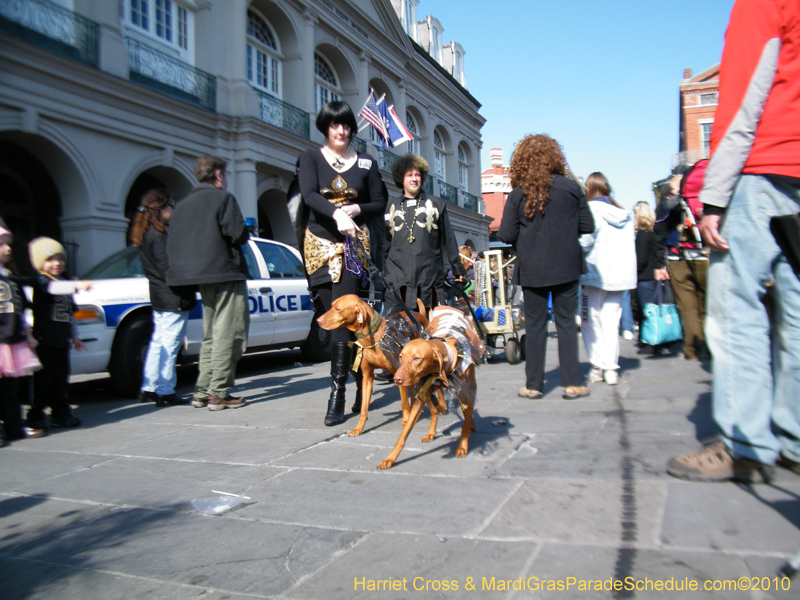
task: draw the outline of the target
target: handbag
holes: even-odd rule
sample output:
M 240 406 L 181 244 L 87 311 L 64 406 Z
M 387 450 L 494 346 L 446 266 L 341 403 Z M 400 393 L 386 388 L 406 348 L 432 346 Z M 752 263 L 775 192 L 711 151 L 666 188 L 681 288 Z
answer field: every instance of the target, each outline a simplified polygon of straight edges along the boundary
M 679 315 L 676 305 L 672 302 L 665 302 L 665 289 L 668 284 L 661 280 L 655 292 L 653 301 L 645 304 L 643 312 L 645 318 L 641 326 L 640 336 L 643 343 L 650 345 L 657 345 L 681 340 L 683 336 Z M 671 296 L 671 288 L 668 292 Z

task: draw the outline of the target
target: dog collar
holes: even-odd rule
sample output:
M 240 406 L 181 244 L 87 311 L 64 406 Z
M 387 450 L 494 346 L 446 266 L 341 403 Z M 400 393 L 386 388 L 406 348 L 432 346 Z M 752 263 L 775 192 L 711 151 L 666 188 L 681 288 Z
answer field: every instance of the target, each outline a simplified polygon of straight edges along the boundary
M 381 318 L 379 313 L 375 312 L 373 317 L 368 326 L 368 333 L 364 333 L 360 330 L 356 331 L 355 335 L 357 339 L 361 339 L 372 336 L 375 332 L 379 329 L 380 325 Z

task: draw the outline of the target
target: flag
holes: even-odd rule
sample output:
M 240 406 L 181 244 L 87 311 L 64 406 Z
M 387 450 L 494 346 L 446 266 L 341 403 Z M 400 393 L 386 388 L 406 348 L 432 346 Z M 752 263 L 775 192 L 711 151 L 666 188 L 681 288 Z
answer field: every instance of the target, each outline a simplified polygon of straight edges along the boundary
M 381 141 L 381 147 L 385 149 L 388 147 L 394 147 L 395 144 L 389 131 L 392 122 L 386 102 L 384 101 L 385 95 L 377 104 L 379 114 L 386 133 Z
M 389 113 L 391 118 L 389 126 L 387 129 L 389 136 L 394 146 L 407 141 L 411 141 L 415 138 L 407 129 L 397 115 L 392 107 L 389 107 Z
M 371 90 L 367 99 L 359 114 L 362 118 L 374 127 L 385 141 L 388 137 L 388 136 L 380 110 L 376 102 Z

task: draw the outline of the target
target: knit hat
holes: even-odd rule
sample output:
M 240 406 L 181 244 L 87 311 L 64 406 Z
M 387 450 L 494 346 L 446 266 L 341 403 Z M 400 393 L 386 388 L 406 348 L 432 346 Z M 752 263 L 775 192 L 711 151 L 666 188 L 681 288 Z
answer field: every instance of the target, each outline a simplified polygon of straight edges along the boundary
M 31 263 L 37 271 L 41 271 L 44 262 L 54 256 L 60 254 L 66 258 L 66 253 L 62 244 L 52 238 L 40 237 L 33 240 L 29 243 L 29 252 Z
M 4 228 L 5 227 L 0 226 L 0 236 L 7 235 L 12 235 L 11 232 Z

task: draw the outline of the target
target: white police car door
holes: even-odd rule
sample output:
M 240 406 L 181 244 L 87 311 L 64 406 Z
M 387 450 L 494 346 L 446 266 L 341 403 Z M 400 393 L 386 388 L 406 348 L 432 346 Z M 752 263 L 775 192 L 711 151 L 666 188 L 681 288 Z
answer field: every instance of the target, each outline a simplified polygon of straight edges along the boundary
M 270 306 L 271 299 L 274 294 L 272 283 L 268 277 L 263 265 L 260 265 L 253 250 L 253 243 L 252 241 L 241 246 L 250 276 L 247 282 L 248 294 L 248 303 L 250 314 L 250 323 L 248 339 L 248 347 L 255 347 L 273 344 L 276 318 Z
M 278 344 L 305 340 L 308 336 L 310 321 L 313 316 L 313 308 L 308 290 L 308 286 L 302 263 L 290 250 L 278 244 L 259 240 L 255 243 L 266 265 L 269 275 L 269 286 L 272 290 L 272 294 L 268 299 L 270 312 L 275 316 L 273 344 Z

